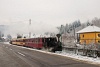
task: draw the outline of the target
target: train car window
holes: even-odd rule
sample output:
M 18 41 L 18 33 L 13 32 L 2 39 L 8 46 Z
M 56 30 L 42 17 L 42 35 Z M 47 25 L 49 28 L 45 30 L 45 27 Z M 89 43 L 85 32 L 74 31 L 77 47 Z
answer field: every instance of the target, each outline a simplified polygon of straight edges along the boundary
M 98 37 L 100 37 L 100 34 L 98 34 Z
M 36 39 L 36 43 L 38 43 L 38 39 Z
M 25 42 L 23 39 L 22 42 Z
M 36 44 L 38 40 L 39 39 L 36 39 Z
M 37 39 L 37 43 L 39 41 L 38 37 Z
M 39 37 L 38 42 L 40 42 L 40 38 Z
M 34 39 L 34 43 L 36 43 L 36 39 Z
M 35 44 L 35 40 L 34 38 L 34 42 Z

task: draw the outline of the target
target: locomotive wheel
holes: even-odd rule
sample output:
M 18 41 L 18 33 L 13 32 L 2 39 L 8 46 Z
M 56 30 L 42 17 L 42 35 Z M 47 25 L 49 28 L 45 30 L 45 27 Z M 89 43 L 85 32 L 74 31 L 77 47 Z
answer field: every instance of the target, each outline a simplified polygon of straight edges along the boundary
M 93 57 L 96 58 L 98 57 L 97 54 L 94 54 Z
M 93 51 L 93 57 L 96 58 L 98 57 L 97 52 L 98 51 Z
M 87 50 L 83 50 L 83 56 L 86 56 L 87 54 Z

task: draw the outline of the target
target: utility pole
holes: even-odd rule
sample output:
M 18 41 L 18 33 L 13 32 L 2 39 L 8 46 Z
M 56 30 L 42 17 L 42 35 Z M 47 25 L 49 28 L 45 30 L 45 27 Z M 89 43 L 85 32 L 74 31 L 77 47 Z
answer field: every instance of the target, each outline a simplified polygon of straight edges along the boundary
M 31 33 L 30 29 L 31 23 L 31 19 L 29 19 L 29 38 L 31 38 Z
M 77 52 L 77 47 L 76 43 L 75 32 L 75 25 L 73 25 L 73 27 L 74 33 L 73 31 L 74 35 L 74 39 L 75 49 L 75 55 Z

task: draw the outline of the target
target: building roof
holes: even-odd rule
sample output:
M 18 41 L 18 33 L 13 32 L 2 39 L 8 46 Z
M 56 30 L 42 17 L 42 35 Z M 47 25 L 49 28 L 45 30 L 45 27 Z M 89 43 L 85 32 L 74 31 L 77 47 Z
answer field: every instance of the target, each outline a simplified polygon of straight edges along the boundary
M 100 28 L 96 26 L 92 25 L 94 26 L 89 26 L 75 33 L 81 33 L 94 32 L 100 32 Z

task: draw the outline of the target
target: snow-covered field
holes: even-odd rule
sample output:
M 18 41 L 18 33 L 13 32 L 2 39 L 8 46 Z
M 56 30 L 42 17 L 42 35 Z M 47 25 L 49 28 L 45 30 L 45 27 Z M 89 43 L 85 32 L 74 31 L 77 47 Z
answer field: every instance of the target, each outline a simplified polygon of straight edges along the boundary
M 39 50 L 35 49 L 29 48 L 18 46 L 16 47 L 20 47 L 26 49 L 33 50 L 45 53 L 49 54 L 62 56 L 71 58 L 75 60 L 82 61 L 92 64 L 100 64 L 100 58 L 94 58 L 85 56 L 79 55 L 72 53 L 68 53 L 64 51 L 59 52 L 59 51 L 55 53 L 44 51 Z M 6 42 L 5 42 L 5 44 L 10 44 Z M 15 46 L 14 44 L 13 46 Z
M 85 56 L 79 55 L 72 53 L 67 53 L 63 51 L 61 53 L 57 52 L 57 55 L 59 55 L 71 58 L 76 60 L 83 61 L 84 61 L 91 64 L 100 64 L 100 58 L 94 58 Z

